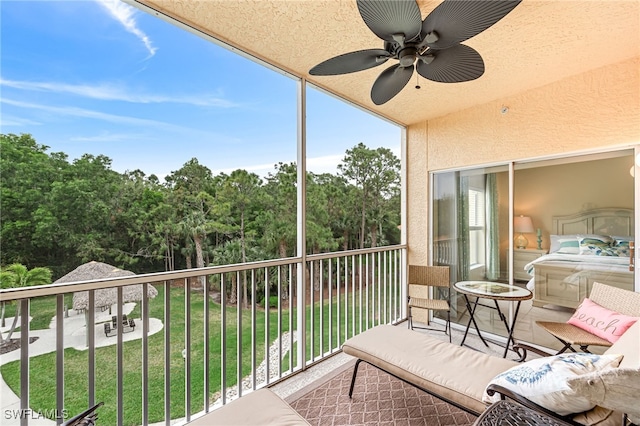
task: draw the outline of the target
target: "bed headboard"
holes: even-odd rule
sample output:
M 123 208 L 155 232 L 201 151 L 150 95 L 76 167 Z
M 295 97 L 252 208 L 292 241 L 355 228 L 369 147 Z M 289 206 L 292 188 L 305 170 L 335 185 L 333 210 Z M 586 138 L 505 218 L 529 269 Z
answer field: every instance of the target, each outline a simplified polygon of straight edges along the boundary
M 570 215 L 552 217 L 552 234 L 560 235 L 573 234 L 592 234 L 607 235 L 630 236 L 634 235 L 634 210 L 625 208 L 602 208 L 583 211 Z

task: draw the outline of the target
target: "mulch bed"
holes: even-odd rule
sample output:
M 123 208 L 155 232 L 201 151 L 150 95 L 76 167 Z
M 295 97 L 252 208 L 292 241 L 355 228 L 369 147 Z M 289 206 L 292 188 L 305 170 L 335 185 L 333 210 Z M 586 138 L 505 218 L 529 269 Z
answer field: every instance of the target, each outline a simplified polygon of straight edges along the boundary
M 19 339 L 9 339 L 1 345 L 0 346 L 0 355 L 19 349 L 20 349 L 21 345 L 20 342 L 22 341 Z M 29 341 L 30 344 L 34 342 L 40 338 L 38 337 L 31 337 L 30 336 Z

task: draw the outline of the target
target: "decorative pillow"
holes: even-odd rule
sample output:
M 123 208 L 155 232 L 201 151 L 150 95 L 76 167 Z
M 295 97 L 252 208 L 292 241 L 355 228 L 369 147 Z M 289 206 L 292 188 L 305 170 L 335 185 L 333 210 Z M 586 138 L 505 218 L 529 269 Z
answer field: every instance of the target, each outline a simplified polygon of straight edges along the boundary
M 599 355 L 587 353 L 571 353 L 535 359 L 515 366 L 495 377 L 489 383 L 502 386 L 548 409 L 561 415 L 565 415 L 587 411 L 597 405 L 586 398 L 580 396 L 566 384 L 569 377 L 575 377 L 605 369 L 617 367 L 623 356 L 614 354 L 604 355 Z M 498 402 L 500 395 L 489 396 L 486 391 L 483 395 L 483 402 L 488 403 Z
M 592 246 L 586 250 L 587 252 L 580 254 L 590 254 L 600 256 L 607 256 L 620 257 L 619 252 L 617 248 L 611 246 L 597 247 Z M 582 246 L 581 249 L 582 251 Z
M 622 334 L 638 320 L 638 318 L 618 313 L 605 308 L 586 297 L 578 307 L 573 315 L 567 322 L 568 323 L 587 331 L 612 343 L 618 340 Z
M 608 253 L 614 252 L 610 249 L 613 242 L 612 238 L 608 236 L 592 235 L 583 235 L 578 237 L 579 243 L 579 254 L 584 255 L 613 255 Z
M 629 246 L 630 241 L 634 241 L 634 236 L 610 236 L 610 237 L 613 241 L 613 245 L 624 245 Z
M 630 241 L 634 241 L 634 237 L 630 236 L 625 237 L 615 236 L 610 236 L 614 241 L 611 246 L 616 250 L 617 256 L 624 257 L 630 257 Z
M 575 254 L 579 254 L 579 246 L 578 235 L 550 235 L 550 248 L 549 253 Z
M 640 418 L 640 405 L 638 402 L 638 395 L 640 392 L 640 369 L 618 368 L 614 368 L 569 378 L 567 382 L 568 387 L 578 395 L 587 399 L 596 405 L 612 410 L 623 412 L 633 416 L 635 419 Z

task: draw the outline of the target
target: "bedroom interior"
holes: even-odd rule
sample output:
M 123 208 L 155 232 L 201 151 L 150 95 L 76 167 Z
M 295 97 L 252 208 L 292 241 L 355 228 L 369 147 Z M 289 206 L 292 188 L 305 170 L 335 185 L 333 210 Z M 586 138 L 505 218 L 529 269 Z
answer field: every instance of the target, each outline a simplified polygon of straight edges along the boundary
M 627 289 L 634 288 L 633 273 L 629 271 L 629 242 L 633 233 L 634 209 L 634 192 L 633 179 L 629 172 L 634 163 L 633 150 L 620 150 L 611 152 L 515 163 L 513 169 L 513 216 L 529 216 L 533 224 L 533 232 L 524 234 L 528 241 L 526 249 L 514 249 L 511 264 L 509 230 L 509 185 L 510 175 L 508 165 L 433 173 L 433 206 L 434 264 L 450 264 L 456 281 L 471 279 L 508 282 L 512 271 L 515 285 L 529 288 L 534 294 L 534 298 L 522 304 L 515 331 L 516 338 L 537 345 L 555 348 L 560 343 L 535 325 L 535 321 L 567 321 L 595 280 Z M 492 309 L 479 307 L 476 314 L 481 330 L 505 337 L 504 328 Z M 464 325 L 469 320 L 463 304 L 458 301 L 452 304 L 452 322 Z M 468 235 L 468 244 L 460 242 L 458 235 Z M 585 240 L 586 235 L 603 238 Z M 559 240 L 568 247 L 558 248 Z M 567 257 L 571 262 L 563 265 Z M 452 259 L 460 259 L 459 265 Z

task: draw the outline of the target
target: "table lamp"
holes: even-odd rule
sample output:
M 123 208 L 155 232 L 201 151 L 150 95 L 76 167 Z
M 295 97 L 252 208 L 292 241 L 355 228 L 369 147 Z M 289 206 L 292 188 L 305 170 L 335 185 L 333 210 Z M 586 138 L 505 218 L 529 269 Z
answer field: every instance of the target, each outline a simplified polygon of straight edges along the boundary
M 531 218 L 526 216 L 521 215 L 514 218 L 514 232 L 519 234 L 514 239 L 516 248 L 521 249 L 527 248 L 528 243 L 528 239 L 522 234 L 527 233 L 533 233 L 534 230 Z

